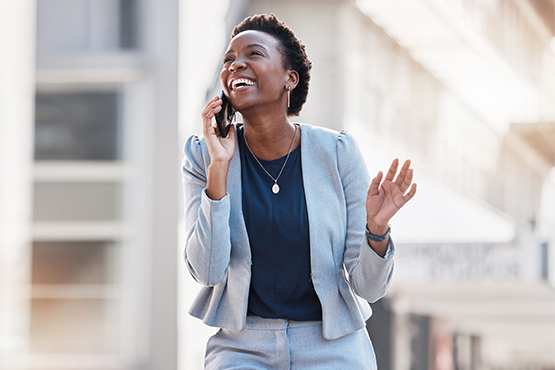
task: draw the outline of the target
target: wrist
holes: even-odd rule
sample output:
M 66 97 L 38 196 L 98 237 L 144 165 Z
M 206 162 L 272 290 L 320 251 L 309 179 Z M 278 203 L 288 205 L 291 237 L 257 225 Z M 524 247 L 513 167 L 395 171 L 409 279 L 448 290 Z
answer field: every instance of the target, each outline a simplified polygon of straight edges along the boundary
M 374 230 L 370 229 L 367 223 L 365 232 L 368 239 L 377 242 L 381 242 L 387 239 L 388 238 L 391 231 L 391 229 L 389 225 L 386 226 L 385 229 L 381 228 L 377 228 L 380 230 L 378 231 L 372 231 Z
M 386 233 L 390 227 L 389 223 L 385 224 L 386 225 L 381 225 L 372 221 L 367 220 L 366 229 L 366 230 L 372 234 L 377 235 L 382 235 Z
M 217 159 L 213 158 L 215 159 L 211 159 L 210 164 L 208 167 L 208 170 L 222 170 L 227 171 L 228 168 L 230 163 L 231 159 Z
M 207 195 L 210 199 L 215 200 L 220 200 L 226 195 L 227 191 L 227 177 L 229 166 L 228 164 L 216 162 L 214 162 L 209 165 L 207 173 L 207 180 L 206 189 Z

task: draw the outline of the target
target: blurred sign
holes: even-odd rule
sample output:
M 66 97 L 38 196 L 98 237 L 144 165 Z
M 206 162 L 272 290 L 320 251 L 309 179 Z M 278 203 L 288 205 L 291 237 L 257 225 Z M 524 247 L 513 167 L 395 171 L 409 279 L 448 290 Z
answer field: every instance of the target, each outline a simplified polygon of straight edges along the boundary
M 398 279 L 428 279 L 481 280 L 486 279 L 500 281 L 519 279 L 521 273 L 520 252 L 514 243 L 505 243 L 501 244 L 493 243 L 442 243 L 440 244 L 403 244 L 397 247 L 396 258 L 397 268 L 395 274 Z

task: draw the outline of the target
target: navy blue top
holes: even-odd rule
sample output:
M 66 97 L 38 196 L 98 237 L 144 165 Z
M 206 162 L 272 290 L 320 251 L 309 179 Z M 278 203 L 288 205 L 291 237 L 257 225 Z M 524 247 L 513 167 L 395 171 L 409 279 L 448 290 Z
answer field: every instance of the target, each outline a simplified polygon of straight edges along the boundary
M 243 213 L 249 238 L 252 256 L 251 281 L 248 303 L 248 314 L 266 318 L 279 318 L 300 321 L 314 321 L 322 319 L 321 306 L 311 280 L 309 225 L 302 176 L 300 145 L 292 151 L 278 182 L 280 189 L 278 195 L 272 192 L 273 181 L 264 171 L 245 145 L 243 127 L 240 126 L 238 138 L 241 160 L 242 198 Z M 259 159 L 264 168 L 276 179 L 287 156 L 270 161 Z

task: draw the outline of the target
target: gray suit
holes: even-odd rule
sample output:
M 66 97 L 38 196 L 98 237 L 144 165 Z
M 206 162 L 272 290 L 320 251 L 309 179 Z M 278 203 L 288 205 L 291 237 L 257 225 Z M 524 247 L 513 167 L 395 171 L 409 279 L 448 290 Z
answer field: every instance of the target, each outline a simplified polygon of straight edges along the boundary
M 309 220 L 312 281 L 322 306 L 324 339 L 335 339 L 363 328 L 371 313 L 368 302 L 373 302 L 384 296 L 390 284 L 393 268 L 393 243 L 391 242 L 385 259 L 378 256 L 370 247 L 364 235 L 366 212 L 365 207 L 369 178 L 365 164 L 355 140 L 345 131 L 339 132 L 308 125 L 301 125 L 301 148 L 302 170 Z M 203 320 L 208 325 L 239 331 L 245 328 L 250 280 L 251 252 L 242 210 L 241 168 L 238 144 L 229 167 L 226 196 L 219 201 L 211 201 L 205 194 L 207 168 L 210 162 L 207 146 L 203 139 L 193 136 L 186 143 L 183 165 L 186 223 L 186 236 L 185 259 L 192 276 L 204 287 L 196 299 L 190 311 L 192 315 Z

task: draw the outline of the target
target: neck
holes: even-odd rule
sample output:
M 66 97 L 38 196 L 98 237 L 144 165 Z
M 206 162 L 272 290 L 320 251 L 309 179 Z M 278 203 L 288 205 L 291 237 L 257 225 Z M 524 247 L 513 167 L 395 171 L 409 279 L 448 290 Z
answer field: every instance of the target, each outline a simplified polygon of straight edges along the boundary
M 244 135 L 250 149 L 256 157 L 266 160 L 274 160 L 288 154 L 291 147 L 295 148 L 300 142 L 300 135 L 295 136 L 296 126 L 286 119 L 259 121 L 252 121 L 244 118 Z M 292 142 L 295 137 L 295 142 L 292 146 Z

